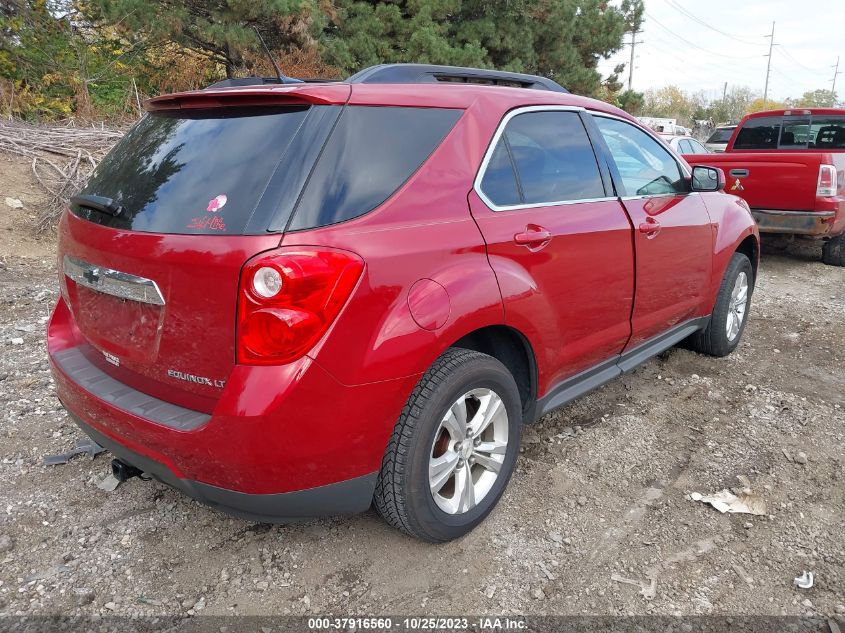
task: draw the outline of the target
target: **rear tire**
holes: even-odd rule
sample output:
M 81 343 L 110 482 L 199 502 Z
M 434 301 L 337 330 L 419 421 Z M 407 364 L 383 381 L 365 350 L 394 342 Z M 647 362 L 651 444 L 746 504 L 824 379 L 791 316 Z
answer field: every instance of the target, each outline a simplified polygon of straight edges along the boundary
M 439 357 L 418 383 L 401 413 L 385 452 L 374 495 L 376 509 L 386 522 L 410 535 L 429 542 L 445 542 L 467 534 L 486 517 L 499 500 L 513 472 L 518 453 L 522 423 L 522 407 L 516 382 L 506 367 L 493 357 L 474 351 L 452 348 Z
M 822 260 L 824 264 L 835 266 L 845 266 L 845 234 L 831 238 L 824 243 L 822 254 Z
M 689 346 L 695 351 L 717 357 L 727 356 L 738 346 L 747 322 L 755 280 L 752 266 L 747 256 L 741 253 L 734 253 L 724 275 L 708 327 L 689 338 Z

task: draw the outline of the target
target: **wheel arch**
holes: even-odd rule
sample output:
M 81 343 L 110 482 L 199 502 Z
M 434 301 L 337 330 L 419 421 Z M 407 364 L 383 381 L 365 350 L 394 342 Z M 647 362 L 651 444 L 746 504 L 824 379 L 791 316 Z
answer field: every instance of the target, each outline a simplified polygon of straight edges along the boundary
M 533 419 L 531 415 L 536 403 L 538 378 L 537 363 L 533 348 L 525 335 L 516 329 L 506 325 L 499 324 L 478 328 L 462 336 L 451 344 L 448 348 L 460 348 L 474 350 L 496 358 L 510 371 L 516 381 L 522 403 L 522 407 L 525 421 Z

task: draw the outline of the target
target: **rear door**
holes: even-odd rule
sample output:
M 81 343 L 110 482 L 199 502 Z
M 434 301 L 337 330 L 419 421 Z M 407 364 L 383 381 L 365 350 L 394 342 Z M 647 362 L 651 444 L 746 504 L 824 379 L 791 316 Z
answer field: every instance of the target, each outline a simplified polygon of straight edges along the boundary
M 529 336 L 542 370 L 552 369 L 540 378 L 541 384 L 553 384 L 620 353 L 629 336 L 634 276 L 631 226 L 622 206 L 609 190 L 609 174 L 603 176 L 578 109 L 533 106 L 514 111 L 504 118 L 491 144 L 470 196 L 470 207 L 487 244 L 489 257 L 504 296 L 505 320 Z
M 221 108 L 164 111 L 150 114 L 127 134 L 103 162 L 61 223 L 59 248 L 63 294 L 79 331 L 83 352 L 102 369 L 128 385 L 166 400 L 205 411 L 214 405 L 235 362 L 235 325 L 240 269 L 251 256 L 279 245 L 281 234 L 267 235 L 267 222 L 284 204 L 292 205 L 337 114 L 339 107 L 298 105 L 293 107 Z
M 693 317 L 702 316 L 704 298 L 710 285 L 713 236 L 709 215 L 700 194 L 690 192 L 686 169 L 664 146 L 644 130 L 628 121 L 596 113 L 593 118 L 614 165 L 614 177 L 620 194 L 633 224 L 636 256 L 636 289 L 629 349 Z

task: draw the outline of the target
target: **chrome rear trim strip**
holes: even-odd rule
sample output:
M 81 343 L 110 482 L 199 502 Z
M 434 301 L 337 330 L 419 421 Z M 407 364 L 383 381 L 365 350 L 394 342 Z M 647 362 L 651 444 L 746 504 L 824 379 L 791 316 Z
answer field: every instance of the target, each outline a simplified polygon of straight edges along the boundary
M 164 297 L 155 281 L 119 271 L 94 265 L 71 256 L 65 255 L 63 262 L 63 267 L 65 275 L 76 283 L 92 290 L 117 297 L 123 299 L 161 306 L 165 305 Z

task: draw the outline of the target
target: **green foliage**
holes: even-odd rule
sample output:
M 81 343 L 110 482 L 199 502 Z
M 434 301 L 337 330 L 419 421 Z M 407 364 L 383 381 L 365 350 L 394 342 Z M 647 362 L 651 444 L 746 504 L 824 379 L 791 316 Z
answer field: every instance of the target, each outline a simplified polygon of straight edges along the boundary
M 171 42 L 205 56 L 212 62 L 221 64 L 225 69 L 227 77 L 233 77 L 238 70 L 248 69 L 245 59 L 245 52 L 260 50 L 260 42 L 255 32 L 257 27 L 270 48 L 283 49 L 300 43 L 310 37 L 312 28 L 310 17 L 316 9 L 305 0 L 160 0 L 154 3 L 147 0 L 91 0 L 90 15 L 103 23 L 115 25 L 121 34 L 131 41 L 142 41 L 147 46 L 163 45 Z
M 373 64 L 391 62 L 414 62 L 480 66 L 545 75 L 558 81 L 574 92 L 593 95 L 599 93 L 601 78 L 596 69 L 599 60 L 620 49 L 627 18 L 621 8 L 612 7 L 604 0 L 415 0 L 384 2 L 353 0 L 339 0 L 333 4 L 337 10 L 324 29 L 324 44 L 328 62 L 350 73 Z
M 642 114 L 645 101 L 644 94 L 631 90 L 626 90 L 618 95 L 616 105 L 632 115 L 638 115 Z
M 834 107 L 837 102 L 837 97 L 835 93 L 829 90 L 823 89 L 817 89 L 817 90 L 805 92 L 803 95 L 798 101 L 797 105 L 800 107 Z
M 14 0 L 0 11 L 0 87 L 2 91 L 0 111 L 32 119 L 47 119 L 67 117 L 75 113 L 87 117 L 95 112 L 108 116 L 123 114 L 130 108 L 129 89 L 134 70 L 132 63 L 135 52 L 124 48 L 123 43 L 106 32 L 93 30 L 82 20 L 75 3 L 68 0 Z

